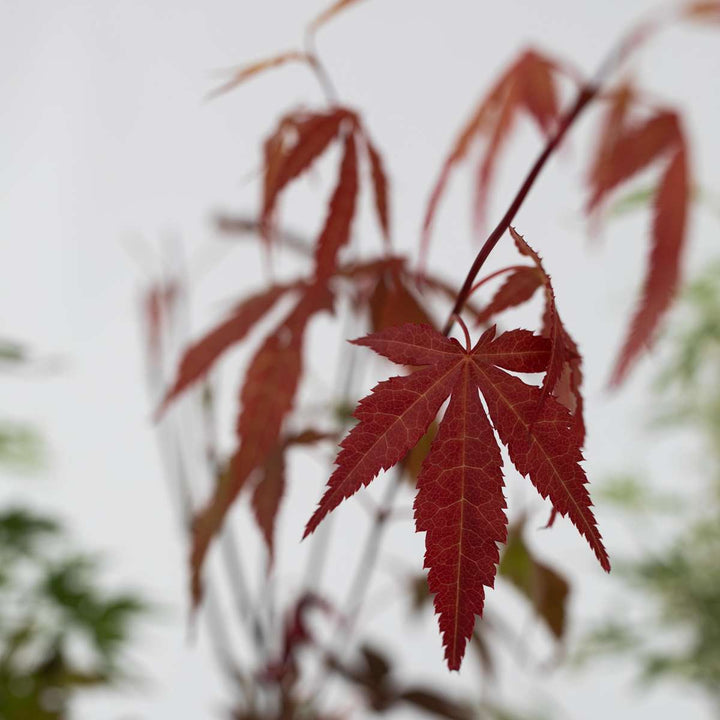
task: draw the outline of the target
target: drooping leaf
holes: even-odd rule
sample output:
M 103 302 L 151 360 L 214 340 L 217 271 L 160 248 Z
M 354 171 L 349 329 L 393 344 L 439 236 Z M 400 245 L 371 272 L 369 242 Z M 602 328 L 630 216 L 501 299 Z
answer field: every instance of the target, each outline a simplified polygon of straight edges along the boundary
M 417 298 L 407 286 L 402 274 L 398 272 L 390 272 L 381 274 L 369 298 L 371 329 L 375 332 L 391 327 L 407 323 L 427 324 L 432 325 L 432 321 L 427 312 Z
M 421 234 L 420 259 L 421 266 L 425 268 L 431 232 L 438 205 L 454 167 L 467 156 L 477 135 L 486 127 L 489 118 L 494 109 L 500 95 L 500 91 L 497 87 L 477 108 L 460 133 L 443 165 L 438 178 L 431 192 L 423 222 Z
M 291 289 L 293 285 L 274 285 L 269 288 L 249 297 L 237 305 L 229 317 L 209 333 L 194 343 L 185 350 L 173 384 L 167 392 L 158 411 L 158 415 L 162 414 L 173 400 L 190 386 L 206 375 L 221 355 L 234 344 L 239 343 L 285 293 Z
M 286 471 L 284 449 L 281 445 L 270 452 L 263 465 L 261 477 L 254 488 L 251 500 L 251 505 L 255 519 L 267 546 L 269 559 L 268 566 L 271 566 L 274 559 L 274 539 L 275 523 L 282 497 L 285 491 L 286 480 L 285 475 Z
M 687 214 L 690 195 L 690 187 L 686 149 L 682 145 L 673 157 L 664 174 L 656 197 L 652 233 L 652 248 L 641 298 L 611 378 L 611 384 L 617 386 L 622 382 L 639 354 L 652 343 L 658 325 L 671 303 L 678 289 L 686 231 Z
M 325 224 L 316 244 L 315 253 L 315 270 L 317 278 L 324 278 L 333 274 L 336 268 L 338 251 L 349 241 L 351 224 L 354 215 L 358 188 L 356 143 L 353 135 L 349 132 L 344 139 L 344 151 L 337 184 L 331 199 Z
M 559 70 L 556 62 L 534 50 L 529 50 L 524 53 L 517 63 L 513 72 L 517 84 L 521 86 L 520 95 L 520 101 L 529 115 L 537 124 L 544 135 L 548 136 L 551 132 L 559 117 L 560 113 L 557 82 L 554 76 Z
M 274 206 L 279 174 L 285 160 L 285 156 L 292 144 L 299 142 L 297 126 L 301 118 L 295 113 L 291 113 L 282 117 L 277 126 L 263 142 L 263 171 L 262 204 L 258 225 L 258 229 L 263 240 L 268 243 L 270 238 L 272 215 Z M 325 148 L 321 147 L 320 152 Z
M 386 248 L 390 248 L 390 221 L 388 183 L 387 176 L 383 166 L 382 157 L 365 132 L 363 135 L 370 163 L 371 177 L 373 186 L 375 205 L 378 218 Z
M 284 420 L 292 407 L 302 368 L 302 350 L 305 328 L 313 314 L 327 308 L 330 299 L 326 289 L 321 285 L 307 288 L 295 307 L 277 329 L 265 341 L 253 358 L 246 374 L 240 397 L 241 408 L 236 427 L 238 447 L 232 458 L 230 472 L 223 476 L 210 500 L 194 519 L 191 558 L 191 582 L 193 602 L 197 606 L 201 597 L 201 570 L 210 542 L 220 529 L 228 511 L 253 472 L 262 466 L 277 444 Z
M 625 130 L 628 115 L 636 94 L 634 88 L 628 83 L 624 81 L 609 97 L 609 103 L 602 119 L 595 143 L 596 149 L 588 171 L 587 182 L 592 197 L 602 192 L 601 188 L 607 187 L 608 182 L 607 177 L 611 171 L 612 159 L 618 140 Z M 590 210 L 590 201 L 585 209 Z
M 352 116 L 350 112 L 342 108 L 335 108 L 323 113 L 318 113 L 301 116 L 291 115 L 282 120 L 277 131 L 270 136 L 265 146 L 265 179 L 261 215 L 261 224 L 264 238 L 269 242 L 271 235 L 273 214 L 279 195 L 288 184 L 311 166 L 314 161 L 322 154 L 337 135 L 344 120 Z
M 208 94 L 207 99 L 211 99 L 226 93 L 234 89 L 251 78 L 267 70 L 274 68 L 293 62 L 309 62 L 306 53 L 297 51 L 289 51 L 270 58 L 267 58 L 247 65 L 233 72 L 230 78 L 220 86 Z
M 538 560 L 533 554 L 523 538 L 524 522 L 521 522 L 509 529 L 507 543 L 498 570 L 498 574 L 511 582 L 532 604 L 537 613 L 557 640 L 563 640 L 566 628 L 567 604 L 570 588 L 568 581 L 554 569 Z
M 607 149 L 602 159 L 596 159 L 595 171 L 590 178 L 590 198 L 585 209 L 589 213 L 593 212 L 610 192 L 660 158 L 680 142 L 681 136 L 677 114 L 670 111 L 661 111 L 647 120 L 627 128 L 618 134 L 613 145 Z
M 422 436 L 449 395 L 450 402 L 420 474 L 415 508 L 417 530 L 426 532 L 426 564 L 430 589 L 434 595 L 449 668 L 458 669 L 469 637 L 484 601 L 484 586 L 492 586 L 498 557 L 497 544 L 505 539 L 506 528 L 500 454 L 492 427 L 507 447 L 512 462 L 521 474 L 528 476 L 543 497 L 548 497 L 561 515 L 568 516 L 588 542 L 605 570 L 610 566 L 592 511 L 584 474 L 577 426 L 567 409 L 550 396 L 540 404 L 541 390 L 506 372 L 540 372 L 546 369 L 550 352 L 549 340 L 520 329 L 495 336 L 494 328 L 484 333 L 473 349 L 467 349 L 428 326 L 409 324 L 385 330 L 354 341 L 401 365 L 423 366 L 412 374 L 383 381 L 359 403 L 354 416 L 360 421 L 342 442 L 333 473 L 317 509 L 306 526 L 305 536 L 312 532 L 328 512 L 369 482 L 382 470 L 397 464 Z M 477 391 L 484 397 L 490 418 L 486 414 Z
M 561 403 L 571 411 L 578 426 L 580 445 L 584 443 L 585 429 L 583 413 L 583 400 L 580 387 L 582 382 L 581 357 L 576 344 L 564 327 L 556 305 L 555 295 L 550 276 L 546 271 L 540 257 L 514 228 L 510 226 L 509 230 L 519 251 L 533 260 L 545 289 L 545 307 L 542 334 L 550 340 L 551 348 L 547 371 L 543 383 L 540 399 L 541 405 L 549 393 L 553 393 Z
M 500 154 L 514 127 L 521 89 L 513 79 L 508 79 L 499 107 L 496 111 L 493 127 L 489 134 L 485 151 L 477 167 L 476 173 L 473 210 L 473 227 L 478 230 L 483 226 L 487 204 L 489 190 Z
M 277 445 L 268 455 L 263 465 L 261 475 L 254 488 L 251 500 L 251 505 L 258 527 L 262 534 L 268 549 L 269 559 L 268 567 L 271 568 L 274 558 L 274 539 L 276 520 L 282 498 L 284 494 L 286 482 L 286 453 L 289 448 L 304 445 L 311 445 L 326 440 L 335 439 L 335 434 L 325 433 L 310 429 L 302 432 L 288 436 Z
M 554 76 L 557 70 L 556 63 L 532 50 L 524 52 L 508 72 L 504 84 L 506 88 L 503 102 L 496 115 L 495 126 L 488 141 L 484 157 L 478 167 L 474 211 L 476 228 L 482 227 L 486 210 L 488 192 L 499 154 L 513 127 L 515 118 L 522 111 L 526 112 L 537 124 L 544 135 L 548 136 L 560 114 L 557 88 Z
M 504 282 L 497 291 L 490 302 L 476 317 L 476 323 L 481 324 L 486 324 L 496 315 L 509 309 L 520 305 L 530 300 L 538 288 L 543 286 L 543 277 L 536 267 L 522 266 L 508 274 Z
M 559 118 L 559 107 L 556 77 L 558 68 L 555 62 L 532 49 L 524 52 L 499 79 L 485 98 L 480 102 L 472 116 L 463 128 L 444 164 L 431 194 L 423 223 L 420 256 L 421 267 L 425 267 L 431 229 L 437 208 L 453 167 L 467 156 L 475 140 L 484 136 L 487 140 L 477 173 L 474 212 L 476 228 L 482 224 L 487 202 L 487 195 L 499 155 L 520 113 L 527 113 L 539 126 L 544 135 L 548 135 Z

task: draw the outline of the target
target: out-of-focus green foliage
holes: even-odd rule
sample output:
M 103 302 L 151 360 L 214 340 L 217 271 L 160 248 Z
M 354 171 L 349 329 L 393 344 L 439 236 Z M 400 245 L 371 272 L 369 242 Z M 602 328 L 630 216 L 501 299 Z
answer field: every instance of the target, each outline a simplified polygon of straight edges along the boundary
M 0 717 L 4 720 L 48 720 L 68 717 L 68 703 L 73 693 L 81 689 L 114 683 L 122 678 L 122 653 L 129 639 L 131 627 L 144 609 L 144 604 L 134 595 L 105 592 L 98 589 L 97 567 L 92 559 L 69 551 L 65 532 L 54 519 L 17 508 L 0 512 Z
M 641 483 L 625 478 L 605 489 L 606 499 L 612 499 L 632 514 L 663 513 L 677 524 L 670 543 L 636 560 L 624 563 L 621 575 L 647 602 L 648 612 L 643 622 L 632 625 L 618 616 L 598 627 L 587 640 L 581 655 L 591 657 L 603 654 L 631 656 L 638 661 L 642 679 L 650 681 L 669 676 L 700 686 L 720 708 L 720 263 L 710 267 L 686 292 L 679 323 L 682 329 L 675 341 L 676 349 L 660 378 L 657 388 L 662 409 L 659 422 L 663 427 L 694 428 L 703 436 L 702 464 L 693 465 L 682 479 L 682 492 L 687 501 L 679 502 L 658 495 Z
M 99 589 L 97 564 L 93 559 L 72 549 L 66 532 L 56 519 L 19 507 L 0 509 L 0 720 L 67 720 L 70 700 L 80 690 L 116 683 L 127 675 L 123 670 L 123 652 L 128 644 L 132 625 L 146 609 L 144 603 L 133 594 L 107 592 Z M 34 467 L 41 456 L 42 444 L 35 431 L 21 424 L 3 421 L 0 425 L 0 463 L 11 469 Z M 27 356 L 20 346 L 0 340 L 0 365 L 22 363 Z
M 684 504 L 683 498 L 675 495 L 664 494 L 654 490 L 648 483 L 633 475 L 621 474 L 607 480 L 593 492 L 596 500 L 611 504 L 626 511 L 643 514 L 652 513 L 676 513 Z
M 43 445 L 38 433 L 28 426 L 12 422 L 0 421 L 0 463 L 6 466 L 10 466 L 16 469 L 33 469 L 39 465 L 43 454 Z
M 43 445 L 40 437 L 34 429 L 26 424 L 1 418 L 0 423 L 0 465 L 14 469 L 33 469 L 39 465 L 43 454 Z M 4 338 L 0 338 L 0 371 L 12 369 L 23 366 L 28 360 L 28 353 L 22 345 Z
M 4 364 L 14 364 L 23 363 L 27 358 L 27 354 L 23 346 L 13 341 L 4 338 L 0 338 L 0 362 Z

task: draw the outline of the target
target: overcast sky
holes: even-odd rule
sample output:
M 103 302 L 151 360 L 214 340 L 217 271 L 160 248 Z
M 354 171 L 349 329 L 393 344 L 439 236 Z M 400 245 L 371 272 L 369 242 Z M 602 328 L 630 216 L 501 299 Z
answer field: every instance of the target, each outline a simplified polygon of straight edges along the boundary
M 324 101 L 312 76 L 300 66 L 275 71 L 226 97 L 205 104 L 203 97 L 217 80 L 216 71 L 300 45 L 305 23 L 324 7 L 322 0 L 124 0 L 0 0 L 0 325 L 3 335 L 26 343 L 43 356 L 61 359 L 55 370 L 1 380 L 3 415 L 32 422 L 45 434 L 51 452 L 39 478 L 3 478 L 0 496 L 61 512 L 81 546 L 105 553 L 110 584 L 135 587 L 164 608 L 141 632 L 131 654 L 136 668 L 150 680 L 123 694 L 102 694 L 78 704 L 78 720 L 208 718 L 229 698 L 206 645 L 186 642 L 186 550 L 167 493 L 146 391 L 139 314 L 140 291 L 180 246 L 189 268 L 193 336 L 219 317 L 228 302 L 261 285 L 263 265 L 255 249 L 230 246 L 214 234 L 210 214 L 217 209 L 255 211 L 260 142 L 281 112 L 298 105 L 317 106 Z M 385 158 L 392 182 L 393 234 L 398 248 L 415 250 L 427 195 L 454 135 L 497 72 L 529 43 L 592 72 L 618 35 L 655 2 L 511 0 L 505 3 L 415 0 L 367 0 L 320 31 L 317 45 L 344 103 L 359 108 Z M 543 254 L 554 280 L 564 319 L 585 352 L 589 430 L 586 467 L 593 482 L 620 470 L 641 470 L 668 488 L 685 476 L 684 446 L 663 443 L 642 431 L 650 409 L 646 381 L 654 362 L 644 361 L 624 390 L 611 396 L 603 389 L 641 278 L 648 218 L 642 213 L 607 227 L 601 241 L 591 245 L 581 213 L 582 163 L 598 117 L 590 113 L 574 131 L 567 146 L 550 165 L 517 220 L 517 227 Z M 661 100 L 684 108 L 692 141 L 694 173 L 702 187 L 718 192 L 720 106 L 716 86 L 720 71 L 717 30 L 684 28 L 666 31 L 631 65 L 632 75 Z M 633 692 L 626 665 L 580 677 L 561 673 L 529 686 L 540 704 L 558 701 L 568 719 L 710 717 L 703 702 L 685 688 L 668 687 L 647 696 Z M 401 599 L 366 620 L 369 636 L 400 641 L 410 650 L 407 672 L 472 689 L 478 673 L 469 662 L 459 677 L 446 678 L 434 621 L 428 615 L 424 632 L 405 621 Z M 533 545 L 574 578 L 577 627 L 606 608 L 613 589 L 573 531 L 562 527 L 543 534 Z M 438 218 L 431 257 L 433 268 L 459 282 L 475 252 L 469 229 L 470 169 L 457 172 Z M 523 122 L 502 165 L 492 197 L 490 218 L 499 216 L 541 142 L 533 127 Z M 283 520 L 282 546 L 292 545 L 328 474 L 302 459 Z M 311 234 L 318 225 L 330 165 L 283 205 L 283 215 L 293 227 Z M 347 511 L 340 549 L 329 556 L 327 588 L 343 587 L 352 552 L 366 529 L 364 516 Z M 716 255 L 717 221 L 700 210 L 693 216 L 688 274 Z M 340 330 L 324 320 L 314 333 L 313 377 L 327 377 Z M 394 555 L 419 568 L 423 544 L 407 522 L 397 524 L 388 541 Z M 223 365 L 223 422 L 229 434 L 238 371 L 247 357 L 240 352 Z M 631 534 L 601 506 L 597 511 L 610 553 L 628 552 Z M 379 247 L 377 228 L 365 200 L 355 239 L 365 253 Z M 297 580 L 293 565 L 305 550 L 290 549 L 278 568 L 283 583 Z M 250 552 L 257 542 L 242 512 L 233 517 Z M 516 511 L 533 496 L 512 486 L 509 497 Z M 503 689 L 509 700 L 519 700 L 510 674 Z M 378 592 L 388 592 L 387 572 L 379 574 Z M 286 260 L 278 272 L 291 274 L 296 268 Z M 511 255 L 500 249 L 494 267 Z

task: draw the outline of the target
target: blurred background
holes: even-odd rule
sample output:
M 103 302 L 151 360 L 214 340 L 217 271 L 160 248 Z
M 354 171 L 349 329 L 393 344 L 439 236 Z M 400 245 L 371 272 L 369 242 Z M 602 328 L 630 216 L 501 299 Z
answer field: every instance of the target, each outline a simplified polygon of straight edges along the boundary
M 140 719 L 223 717 L 237 700 L 238 689 L 219 666 L 203 622 L 189 623 L 187 540 L 173 479 L 181 465 L 204 498 L 210 482 L 193 463 L 201 391 L 182 401 L 175 416 L 156 426 L 151 416 L 184 344 L 211 326 L 240 297 L 262 286 L 267 267 L 254 239 L 219 230 L 216 216 L 257 217 L 262 142 L 281 114 L 296 106 L 322 107 L 323 96 L 308 69 L 290 64 L 210 102 L 204 99 L 230 68 L 302 45 L 304 26 L 327 5 L 321 0 L 64 2 L 0 0 L 0 484 L 0 716 L 9 718 Z M 584 159 L 600 118 L 590 111 L 546 170 L 517 220 L 517 227 L 544 255 L 566 323 L 584 353 L 588 436 L 585 453 L 600 526 L 617 570 L 605 577 L 567 523 L 539 533 L 547 518 L 525 486 L 511 482 L 507 495 L 516 519 L 525 513 L 532 549 L 571 584 L 562 644 L 555 641 L 509 582 L 489 595 L 487 611 L 502 609 L 515 641 L 502 643 L 493 677 L 475 661 L 449 676 L 429 606 L 413 616 L 399 576 L 413 578 L 421 569 L 423 543 L 408 520 L 392 524 L 363 616 L 363 634 L 397 660 L 398 676 L 445 687 L 457 699 L 482 688 L 495 705 L 529 718 L 712 718 L 720 712 L 720 388 L 717 371 L 720 348 L 720 138 L 720 106 L 714 84 L 720 72 L 717 27 L 683 26 L 665 30 L 628 65 L 628 75 L 663 101 L 682 109 L 691 143 L 695 188 L 685 290 L 659 344 L 620 392 L 607 392 L 607 378 L 642 277 L 650 210 L 643 181 L 611 209 L 600 237 L 593 240 L 582 214 Z M 476 102 L 508 63 L 528 44 L 571 62 L 588 76 L 621 34 L 656 2 L 577 3 L 566 0 L 491 2 L 368 0 L 349 9 L 317 33 L 317 49 L 344 103 L 359 109 L 382 153 L 392 185 L 393 243 L 415 258 L 427 197 L 454 136 Z M 276 595 L 298 584 L 301 530 L 328 477 L 328 453 L 295 455 L 277 543 Z M 436 272 L 459 284 L 477 249 L 470 230 L 470 170 L 459 170 L 441 207 L 429 262 Z M 489 207 L 492 221 L 503 211 L 541 144 L 535 128 L 523 121 L 502 162 Z M 301 393 L 307 404 L 327 391 L 341 350 L 338 325 L 324 318 L 312 329 L 310 376 Z M 282 206 L 289 227 L 308 238 L 315 234 L 331 180 L 324 164 Z M 215 375 L 219 445 L 230 449 L 238 384 L 249 356 L 247 348 L 232 352 Z M 176 291 L 171 332 L 164 326 L 165 377 L 158 377 L 148 356 L 154 297 L 169 286 Z M 241 506 L 231 516 L 252 593 L 263 587 L 259 537 Z M 358 544 L 344 538 L 330 546 L 320 590 L 343 597 Z M 362 249 L 381 247 L 368 198 L 363 198 L 353 240 Z M 367 533 L 368 516 L 357 508 L 342 509 L 342 530 L 350 539 Z M 252 650 L 233 619 L 225 637 L 240 665 Z M 278 254 L 277 276 L 294 277 L 302 263 L 291 254 Z M 361 395 L 384 370 L 372 364 L 355 390 Z M 232 592 L 218 580 L 221 610 L 232 618 Z M 532 326 L 538 317 L 518 310 L 517 321 Z M 392 716 L 417 717 L 420 709 L 401 707 Z M 358 701 L 350 705 L 358 718 L 371 712 Z M 499 247 L 497 263 L 513 255 Z

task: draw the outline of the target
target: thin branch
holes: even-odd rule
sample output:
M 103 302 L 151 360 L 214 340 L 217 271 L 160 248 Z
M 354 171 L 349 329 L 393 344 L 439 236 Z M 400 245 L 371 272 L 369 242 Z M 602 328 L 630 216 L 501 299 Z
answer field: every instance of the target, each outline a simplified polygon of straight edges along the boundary
M 305 51 L 309 64 L 315 75 L 325 95 L 327 101 L 329 105 L 338 105 L 338 94 L 334 85 L 324 65 L 320 60 L 317 51 L 314 34 L 309 28 L 305 35 Z
M 401 474 L 398 470 L 394 475 L 386 489 L 380 504 L 375 514 L 367 535 L 367 540 L 347 595 L 345 606 L 346 610 L 342 615 L 348 622 L 344 625 L 349 636 L 361 611 L 367 593 L 378 556 L 383 535 L 392 511 L 396 496 L 401 484 Z
M 229 215 L 219 212 L 215 217 L 215 224 L 218 231 L 224 234 L 236 236 L 251 236 L 258 235 L 261 230 L 261 221 L 256 217 L 245 215 Z M 313 248 L 306 238 L 290 230 L 278 230 L 275 239 L 277 244 L 304 257 L 313 257 Z
M 456 320 L 460 325 L 464 335 L 465 342 L 467 353 L 471 352 L 472 344 L 469 331 L 467 326 L 460 315 L 456 315 Z

